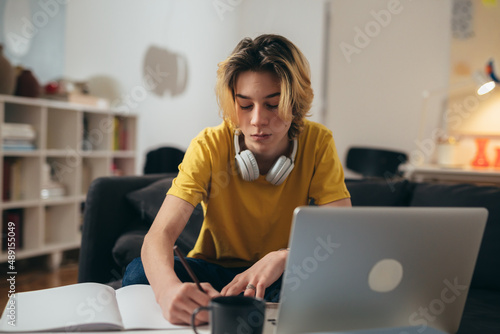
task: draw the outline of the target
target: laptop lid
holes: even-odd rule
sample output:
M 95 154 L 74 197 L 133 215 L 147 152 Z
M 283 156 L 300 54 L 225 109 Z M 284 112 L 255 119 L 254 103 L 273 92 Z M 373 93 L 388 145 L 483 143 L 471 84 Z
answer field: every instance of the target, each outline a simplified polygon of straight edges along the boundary
M 285 334 L 361 330 L 378 328 L 413 327 L 420 333 L 427 329 L 431 332 L 435 329 L 454 334 L 458 329 L 486 222 L 488 211 L 483 208 L 434 208 L 358 207 L 354 208 L 300 207 L 295 210 L 289 245 L 290 249 L 283 281 L 276 333 Z

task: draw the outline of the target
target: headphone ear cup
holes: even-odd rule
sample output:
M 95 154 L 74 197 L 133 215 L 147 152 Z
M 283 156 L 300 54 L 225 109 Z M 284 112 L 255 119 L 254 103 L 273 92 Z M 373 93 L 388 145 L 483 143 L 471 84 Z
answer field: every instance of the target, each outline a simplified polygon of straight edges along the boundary
M 241 175 L 245 181 L 252 181 L 256 180 L 259 176 L 259 169 L 256 161 L 254 156 L 249 150 L 245 150 L 238 155 L 236 157 Z
M 241 156 L 239 154 L 235 156 L 237 168 L 239 173 L 243 179 L 243 180 L 248 181 L 249 181 L 249 173 L 247 168 Z
M 293 162 L 288 158 L 282 155 L 273 166 L 268 173 L 266 177 L 267 181 L 274 185 L 280 185 L 286 178 L 290 173 L 294 166 Z
M 287 157 L 287 160 L 291 163 L 285 168 L 283 168 L 283 172 L 279 178 L 280 179 L 277 179 L 275 183 L 272 184 L 277 185 L 275 186 L 282 184 L 288 176 L 292 171 L 294 167 L 294 163 L 289 159 Z

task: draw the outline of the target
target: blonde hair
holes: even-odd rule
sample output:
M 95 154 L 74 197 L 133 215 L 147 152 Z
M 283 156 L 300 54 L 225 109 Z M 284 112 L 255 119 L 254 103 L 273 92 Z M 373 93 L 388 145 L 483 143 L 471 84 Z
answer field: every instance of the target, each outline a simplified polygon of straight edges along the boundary
M 235 102 L 235 87 L 237 78 L 240 73 L 247 71 L 259 72 L 264 71 L 274 73 L 280 79 L 281 91 L 278 112 L 279 118 L 292 123 L 288 133 L 288 138 L 293 139 L 302 131 L 304 124 L 304 117 L 309 116 L 309 112 L 314 95 L 311 87 L 309 63 L 302 53 L 294 44 L 284 37 L 271 34 L 259 35 L 255 40 L 248 38 L 241 40 L 228 58 L 218 64 L 216 88 L 216 95 L 220 110 L 221 117 L 233 127 L 238 127 L 238 121 Z M 292 110 L 291 114 L 287 111 Z

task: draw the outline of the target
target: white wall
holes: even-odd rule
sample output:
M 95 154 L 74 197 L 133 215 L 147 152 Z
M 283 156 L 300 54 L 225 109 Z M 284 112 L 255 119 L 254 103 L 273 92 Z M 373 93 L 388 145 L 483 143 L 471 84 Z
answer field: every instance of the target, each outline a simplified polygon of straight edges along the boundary
M 315 96 L 311 110 L 311 115 L 309 119 L 319 122 L 323 121 L 324 108 L 326 107 L 323 96 L 324 81 L 327 77 L 324 71 L 325 41 L 325 8 L 329 2 L 325 0 L 254 0 L 242 2 L 242 14 L 238 22 L 239 36 L 255 36 L 265 33 L 275 33 L 285 36 L 298 46 L 308 60 L 311 68 L 311 81 Z
M 401 150 L 411 154 L 410 158 L 421 157 L 422 150 L 417 143 L 423 99 L 422 92 L 429 89 L 447 87 L 449 77 L 451 0 L 421 0 L 417 1 L 403 0 L 382 0 L 360 1 L 334 0 L 331 7 L 332 22 L 330 36 L 330 59 L 328 85 L 328 110 L 326 124 L 333 131 L 340 157 L 344 160 L 348 147 L 356 145 L 377 147 Z M 431 106 L 430 115 L 436 112 L 438 106 Z M 382 16 L 381 11 L 392 14 Z
M 311 62 L 314 89 L 319 97 L 322 88 L 323 22 L 323 0 L 292 0 L 255 1 L 157 0 L 138 1 L 128 0 L 75 0 L 68 3 L 66 43 L 66 63 L 65 72 L 68 77 L 83 80 L 103 78 L 114 87 L 108 87 L 109 98 L 122 103 L 132 96 L 130 105 L 139 112 L 138 172 L 142 171 L 143 159 L 147 151 L 158 146 L 172 145 L 185 149 L 193 137 L 205 127 L 220 124 L 214 93 L 214 88 L 217 63 L 226 58 L 240 39 L 247 36 L 254 37 L 261 33 L 280 33 L 285 35 L 302 49 Z M 146 50 L 152 45 L 178 53 L 187 59 L 189 77 L 185 91 L 179 95 L 158 97 L 149 90 L 147 96 L 134 99 L 134 95 L 148 87 L 143 80 L 143 60 Z M 315 103 L 313 113 L 319 118 L 321 104 Z

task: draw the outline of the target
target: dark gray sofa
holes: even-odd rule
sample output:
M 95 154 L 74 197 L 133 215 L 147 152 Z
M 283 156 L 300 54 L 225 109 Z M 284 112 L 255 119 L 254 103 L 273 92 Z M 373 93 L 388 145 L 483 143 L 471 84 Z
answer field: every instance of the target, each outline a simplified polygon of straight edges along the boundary
M 107 177 L 96 179 L 89 189 L 85 206 L 79 267 L 79 282 L 100 282 L 119 287 L 124 268 L 134 257 L 139 256 L 143 238 L 156 214 L 175 174 L 160 174 L 141 176 Z M 458 334 L 500 333 L 500 187 L 459 184 L 454 185 L 415 183 L 404 180 L 346 180 L 347 187 L 351 193 L 353 206 L 408 206 L 431 207 L 484 207 L 488 209 L 489 215 L 461 324 Z M 195 210 L 176 244 L 186 253 L 191 249 L 197 237 L 203 217 L 200 205 Z

